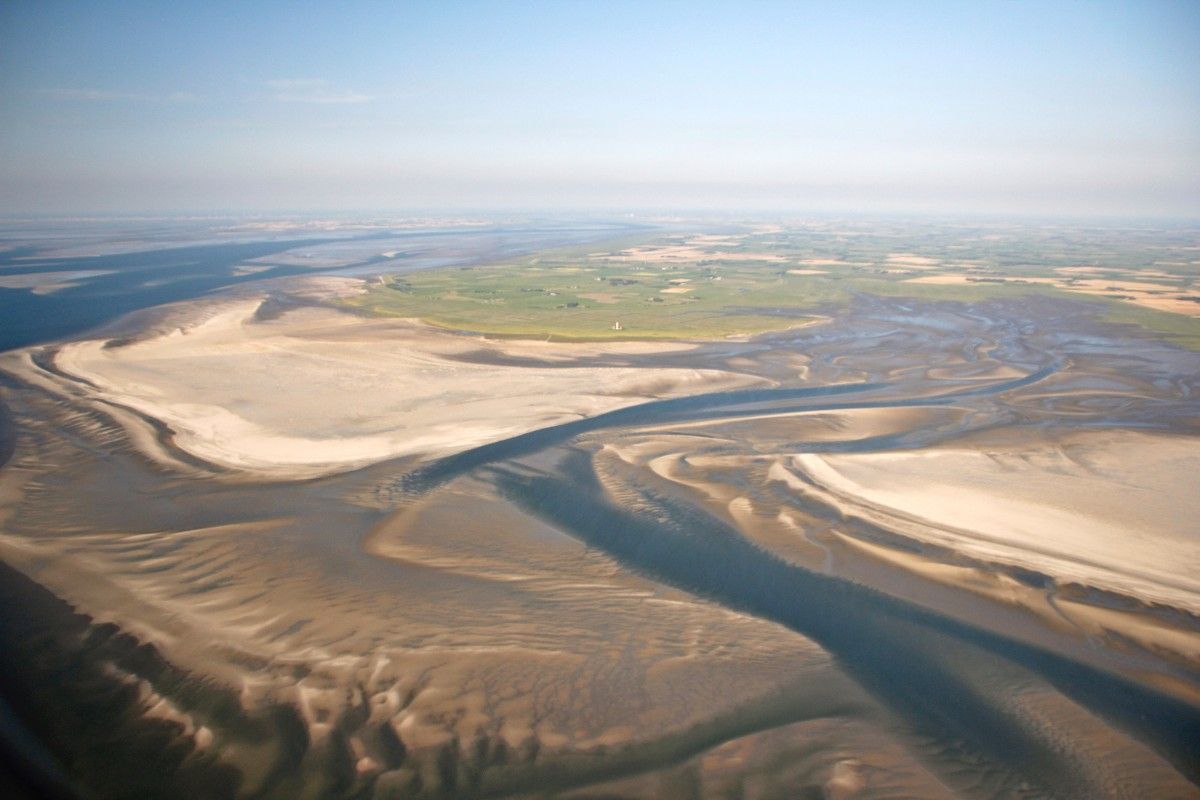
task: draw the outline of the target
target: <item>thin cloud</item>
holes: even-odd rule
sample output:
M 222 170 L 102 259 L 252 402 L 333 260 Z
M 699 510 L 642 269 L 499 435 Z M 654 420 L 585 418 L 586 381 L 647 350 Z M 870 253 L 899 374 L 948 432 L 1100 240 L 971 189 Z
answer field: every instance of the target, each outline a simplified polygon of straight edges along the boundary
M 279 102 L 317 104 L 359 104 L 373 101 L 375 96 L 334 86 L 330 81 L 319 79 L 278 79 L 265 82 L 272 93 L 272 99 Z
M 64 101 L 109 102 L 131 101 L 140 102 L 192 102 L 198 99 L 197 95 L 187 92 L 150 93 L 91 88 L 54 88 L 37 91 L 40 94 Z

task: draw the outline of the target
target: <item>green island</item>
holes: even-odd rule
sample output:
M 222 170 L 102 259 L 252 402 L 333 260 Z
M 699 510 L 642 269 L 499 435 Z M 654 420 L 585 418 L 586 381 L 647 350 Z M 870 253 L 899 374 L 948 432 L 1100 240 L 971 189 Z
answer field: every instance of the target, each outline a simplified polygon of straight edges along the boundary
M 548 251 L 485 266 L 439 268 L 377 278 L 364 293 L 342 302 L 369 315 L 416 318 L 435 326 L 501 337 L 544 338 L 563 341 L 640 340 L 709 340 L 777 331 L 814 322 L 860 294 L 912 298 L 916 300 L 970 302 L 1035 294 L 1068 297 L 1094 304 L 1098 319 L 1136 326 L 1189 348 L 1200 349 L 1200 317 L 1157 309 L 1141 303 L 1150 295 L 1172 299 L 1186 309 L 1197 293 L 1192 265 L 1183 263 L 1172 272 L 1169 259 L 1148 259 L 1144 252 L 1082 252 L 1024 240 L 997 243 L 995 234 L 974 237 L 952 232 L 920 242 L 898 241 L 886 235 L 848 235 L 844 232 L 771 230 L 714 235 L 658 236 Z

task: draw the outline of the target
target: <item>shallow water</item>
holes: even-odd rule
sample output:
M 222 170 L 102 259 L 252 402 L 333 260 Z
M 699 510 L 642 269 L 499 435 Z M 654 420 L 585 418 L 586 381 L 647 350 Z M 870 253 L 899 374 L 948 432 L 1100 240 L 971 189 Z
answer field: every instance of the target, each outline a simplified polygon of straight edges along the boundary
M 186 475 L 148 462 L 104 413 L 23 386 L 6 393 L 21 436 L 5 476 L 4 558 L 99 622 L 115 620 L 132 634 L 80 635 L 93 621 L 55 610 L 63 637 L 39 659 L 77 665 L 57 672 L 76 698 L 102 689 L 115 716 L 112 772 L 122 774 L 151 728 L 186 755 L 141 771 L 149 789 L 171 795 L 203 783 L 216 798 L 239 788 L 245 796 L 531 796 L 818 796 L 850 783 L 865 797 L 1197 797 L 1200 669 L 1186 658 L 1114 635 L 1086 637 L 1036 616 L 1037 603 L 1080 599 L 1122 608 L 1194 640 L 1200 629 L 1192 613 L 1056 582 L 1056 577 L 931 547 L 874 523 L 863 509 L 839 509 L 769 473 L 792 453 L 909 451 L 993 436 L 1035 447 L 1082 430 L 1151 428 L 1165 435 L 1195 437 L 1200 356 L 1098 326 L 1075 303 L 922 304 L 863 298 L 822 326 L 677 353 L 585 359 L 582 363 L 723 368 L 778 381 L 777 387 L 655 401 L 539 430 L 424 464 L 409 458 L 305 482 L 267 482 L 203 469 Z M 870 546 L 1003 587 L 1011 603 L 865 557 Z M 93 728 L 55 729 L 42 712 L 54 694 L 41 686 L 18 709 L 72 747 L 95 748 Z M 95 786 L 105 769 L 75 761 L 78 778 Z M 116 686 L 140 687 L 127 706 Z M 129 709 L 154 708 L 153 724 Z
M 531 224 L 402 231 L 379 230 L 362 233 L 282 238 L 263 241 L 203 241 L 203 231 L 193 232 L 182 241 L 201 239 L 201 244 L 177 243 L 164 249 L 147 240 L 145 249 L 107 254 L 103 243 L 96 244 L 97 255 L 57 254 L 54 246 L 17 248 L 0 253 L 0 277 L 61 273 L 68 286 L 39 294 L 31 288 L 0 288 L 0 352 L 81 333 L 140 309 L 200 297 L 212 292 L 288 276 L 319 274 L 370 275 L 384 271 L 395 273 L 502 258 L 543 248 L 593 241 L 633 230 L 637 226 Z M 238 268 L 251 262 L 262 269 L 244 274 Z M 104 231 L 107 238 L 119 235 L 111 226 Z M 391 258 L 378 254 L 384 251 L 397 253 Z

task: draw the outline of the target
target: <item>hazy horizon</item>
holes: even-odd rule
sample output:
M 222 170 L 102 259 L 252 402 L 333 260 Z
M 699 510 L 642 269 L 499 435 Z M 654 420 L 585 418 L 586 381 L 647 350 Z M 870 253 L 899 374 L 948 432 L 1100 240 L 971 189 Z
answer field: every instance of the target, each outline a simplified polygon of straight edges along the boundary
M 518 211 L 828 213 L 1194 218 L 1200 211 L 1200 9 L 1189 3 L 814 5 L 561 4 L 355 5 L 350 9 L 292 8 L 283 4 L 86 7 L 9 3 L 0 12 L 0 214 L 313 213 Z

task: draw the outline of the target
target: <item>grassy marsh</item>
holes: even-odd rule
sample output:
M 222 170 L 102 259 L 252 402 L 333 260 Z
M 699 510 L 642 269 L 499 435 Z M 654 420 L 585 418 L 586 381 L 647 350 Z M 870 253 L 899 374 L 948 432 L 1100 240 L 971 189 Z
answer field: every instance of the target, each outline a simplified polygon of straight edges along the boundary
M 384 277 L 346 304 L 372 315 L 418 318 L 436 326 L 497 336 L 567 340 L 670 339 L 718 339 L 780 330 L 814 321 L 860 294 L 942 301 L 973 302 L 1038 294 L 1089 300 L 1096 305 L 1099 320 L 1136 325 L 1185 347 L 1200 349 L 1200 318 L 1148 308 L 1119 294 L 1121 280 L 1157 280 L 1164 289 L 1149 294 L 1196 291 L 1189 251 L 1169 238 L 1157 249 L 1138 239 L 1067 237 L 1058 231 L 1016 233 L 947 229 L 914 239 L 895 236 L 885 227 L 879 230 L 762 228 L 726 234 L 660 236 L 553 250 L 495 265 L 445 268 Z M 1107 293 L 1087 283 L 1116 282 Z

